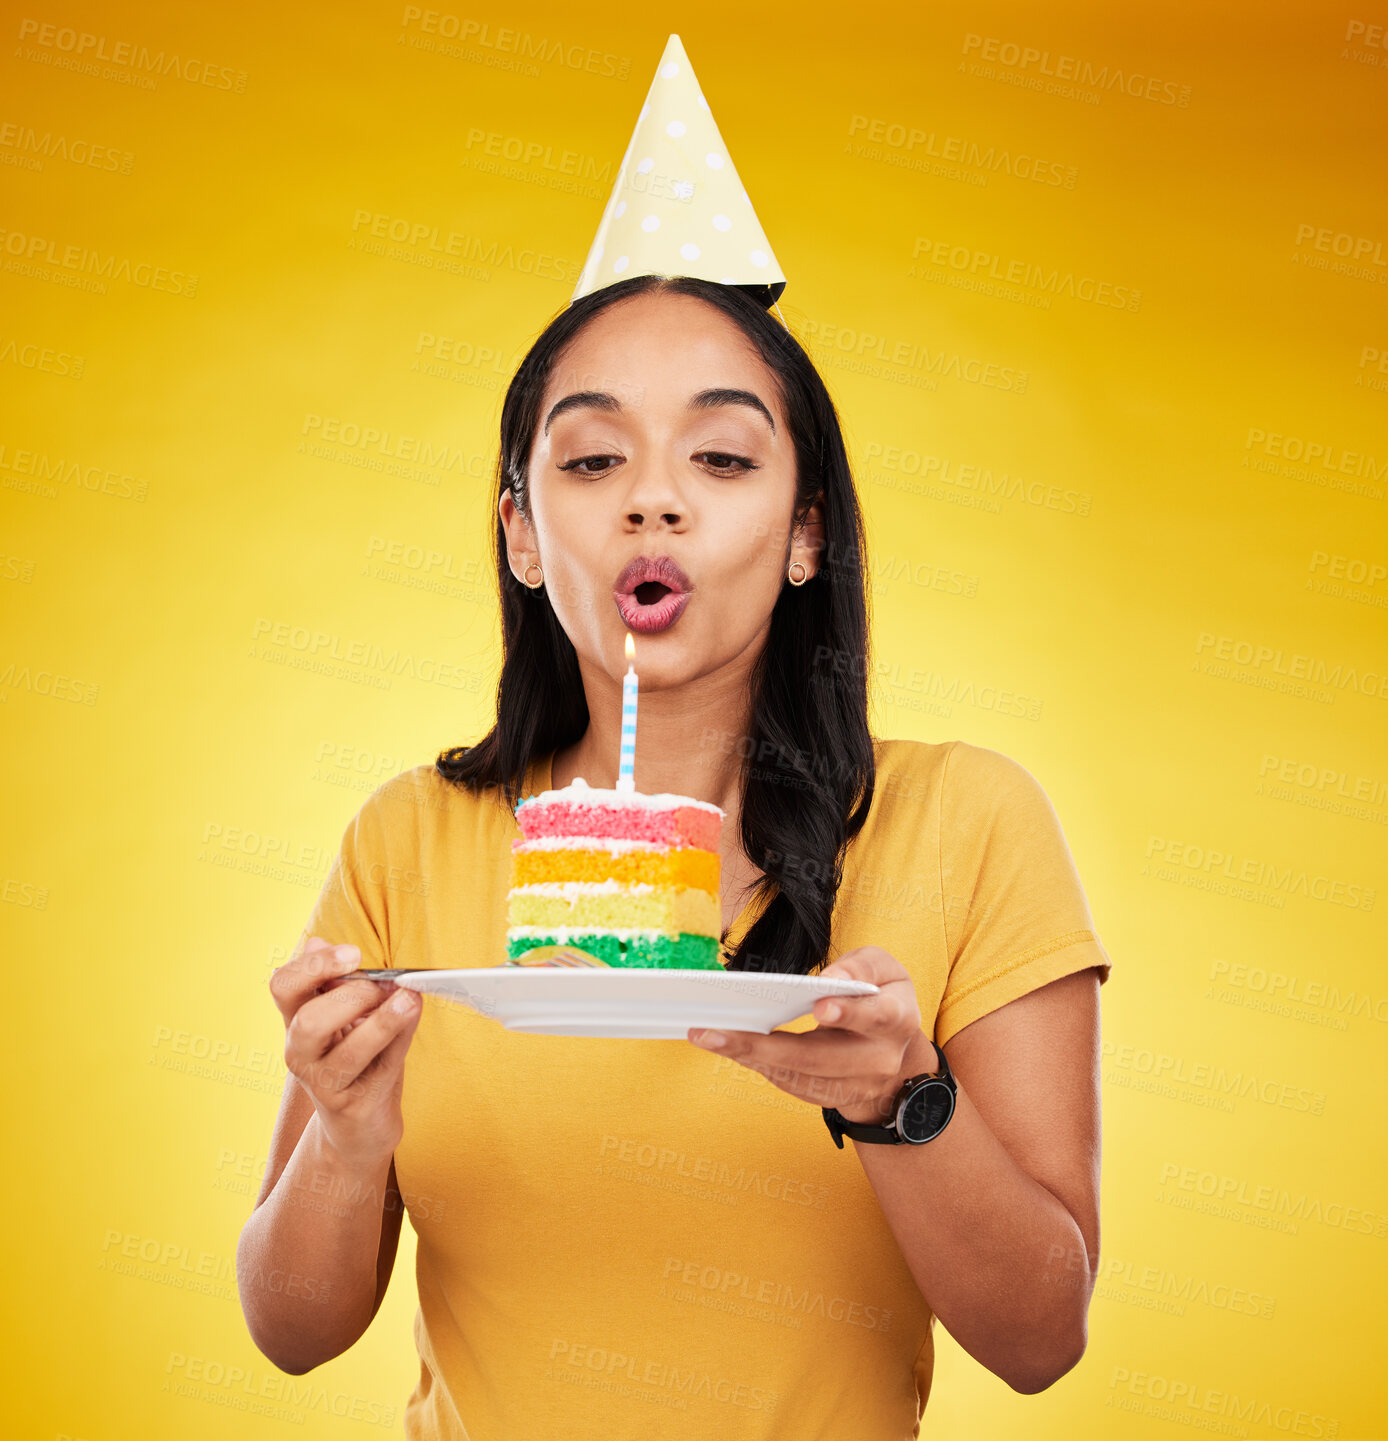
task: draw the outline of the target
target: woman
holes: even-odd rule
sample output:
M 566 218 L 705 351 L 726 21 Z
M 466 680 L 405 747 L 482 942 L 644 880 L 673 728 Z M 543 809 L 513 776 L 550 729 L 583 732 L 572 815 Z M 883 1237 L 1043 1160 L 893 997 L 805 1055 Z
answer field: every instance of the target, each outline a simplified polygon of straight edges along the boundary
M 418 1235 L 420 1379 L 406 1410 L 406 1434 L 420 1438 L 644 1437 L 663 1420 L 685 1437 L 914 1437 L 932 1378 L 934 1316 L 981 1363 L 1022 1393 L 1044 1390 L 1081 1358 L 1099 1242 L 1098 986 L 1110 969 L 1053 808 L 1030 773 L 998 752 L 960 742 L 874 740 L 867 729 L 867 623 L 860 518 L 834 407 L 805 351 L 736 286 L 643 275 L 584 296 L 550 323 L 516 373 L 503 409 L 496 541 L 505 652 L 493 732 L 379 788 L 354 817 L 296 955 L 270 983 L 286 1024 L 287 1083 L 262 1191 L 238 1247 L 242 1301 L 255 1342 L 282 1369 L 300 1374 L 344 1352 L 370 1325 L 390 1278 L 404 1206 Z M 643 792 L 676 791 L 723 806 L 724 950 L 727 966 L 870 979 L 878 995 L 817 1002 L 813 1014 L 773 1033 L 690 1034 L 690 1044 L 515 1034 L 464 1007 L 349 975 L 360 967 L 494 965 L 503 953 L 515 800 L 574 780 L 615 784 L 625 632 L 654 592 L 617 585 L 631 560 L 666 556 L 689 597 L 675 623 L 638 638 L 642 692 L 636 775 Z M 959 1088 L 950 1124 L 928 1145 L 833 1144 L 822 1108 L 880 1125 L 904 1079 L 937 1069 L 943 1044 Z M 260 1283 L 279 1268 L 317 1279 L 313 1296 Z

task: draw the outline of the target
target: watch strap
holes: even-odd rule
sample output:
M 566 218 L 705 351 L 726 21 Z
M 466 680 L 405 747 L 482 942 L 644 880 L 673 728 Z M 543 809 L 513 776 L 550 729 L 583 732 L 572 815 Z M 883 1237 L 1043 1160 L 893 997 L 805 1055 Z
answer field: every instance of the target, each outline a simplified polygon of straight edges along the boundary
M 920 1082 L 930 1080 L 943 1080 L 954 1093 L 957 1085 L 942 1046 L 932 1040 L 939 1062 L 938 1070 L 920 1073 L 906 1079 L 898 1091 L 893 1106 L 893 1123 L 886 1125 L 849 1121 L 835 1108 L 822 1108 L 825 1123 L 838 1149 L 844 1149 L 843 1136 L 865 1143 L 890 1144 L 911 1144 L 898 1130 L 894 1119 L 906 1094 Z

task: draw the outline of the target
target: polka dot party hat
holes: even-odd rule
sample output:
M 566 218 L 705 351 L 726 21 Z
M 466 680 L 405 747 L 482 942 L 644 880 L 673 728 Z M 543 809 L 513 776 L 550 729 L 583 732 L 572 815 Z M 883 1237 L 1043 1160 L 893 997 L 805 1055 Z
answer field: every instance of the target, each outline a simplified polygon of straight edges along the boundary
M 607 285 L 640 274 L 687 275 L 742 287 L 769 308 L 779 297 L 786 283 L 697 81 L 678 34 L 669 35 L 571 302 Z

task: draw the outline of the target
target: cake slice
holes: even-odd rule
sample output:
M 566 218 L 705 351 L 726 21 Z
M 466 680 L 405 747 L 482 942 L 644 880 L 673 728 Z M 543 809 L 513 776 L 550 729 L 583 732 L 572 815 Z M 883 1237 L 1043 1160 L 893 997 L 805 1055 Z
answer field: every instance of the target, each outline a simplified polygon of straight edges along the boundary
M 723 969 L 719 956 L 721 925 L 719 834 L 724 814 L 720 807 L 685 796 L 592 788 L 578 777 L 568 786 L 521 799 L 515 812 L 523 837 L 513 843 L 513 876 L 508 898 L 507 958 L 513 961 L 537 946 L 572 945 L 613 966 L 680 969 Z

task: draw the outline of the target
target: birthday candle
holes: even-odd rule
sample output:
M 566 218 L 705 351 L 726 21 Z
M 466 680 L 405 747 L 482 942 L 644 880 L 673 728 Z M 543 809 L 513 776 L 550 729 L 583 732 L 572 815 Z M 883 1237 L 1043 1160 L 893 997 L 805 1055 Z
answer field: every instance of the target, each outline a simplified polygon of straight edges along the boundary
M 622 725 L 619 758 L 619 773 L 615 789 L 622 791 L 634 791 L 634 765 L 638 687 L 638 678 L 632 664 L 634 656 L 634 642 L 631 633 L 627 632 L 625 639 L 625 652 L 628 662 L 623 682 Z

